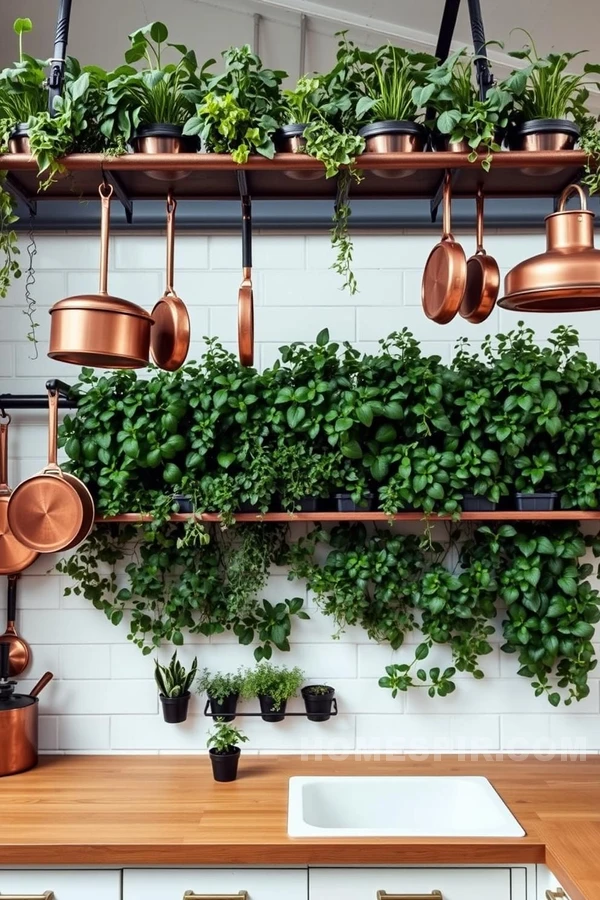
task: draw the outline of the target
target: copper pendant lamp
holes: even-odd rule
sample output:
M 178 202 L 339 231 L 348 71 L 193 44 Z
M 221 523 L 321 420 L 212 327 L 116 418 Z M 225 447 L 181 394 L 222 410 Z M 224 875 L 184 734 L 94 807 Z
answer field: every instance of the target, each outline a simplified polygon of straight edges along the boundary
M 574 184 L 565 189 L 559 199 L 558 211 L 546 217 L 547 248 L 545 252 L 520 263 L 509 272 L 505 279 L 505 296 L 497 303 L 501 308 L 528 313 L 567 313 L 600 310 L 600 250 L 594 248 L 594 215 L 587 207 L 585 194 L 579 185 Z M 581 203 L 581 209 L 565 210 L 566 199 L 574 193 L 578 193 Z

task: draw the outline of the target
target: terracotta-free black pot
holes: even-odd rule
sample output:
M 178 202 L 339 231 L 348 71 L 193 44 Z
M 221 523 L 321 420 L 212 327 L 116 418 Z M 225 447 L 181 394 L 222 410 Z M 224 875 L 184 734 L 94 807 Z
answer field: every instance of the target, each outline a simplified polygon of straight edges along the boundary
M 236 717 L 236 713 L 239 696 L 238 692 L 229 695 L 220 702 L 214 698 L 208 697 L 212 714 L 221 718 L 226 722 L 233 721 Z
M 259 695 L 258 698 L 260 705 L 263 721 L 273 723 L 283 721 L 285 716 L 287 701 L 282 701 L 276 711 L 274 711 L 275 703 L 274 699 L 268 695 Z
M 159 694 L 160 701 L 162 706 L 164 721 L 173 724 L 184 722 L 187 718 L 190 693 L 188 692 L 179 697 L 172 698 Z
M 470 494 L 464 494 L 462 501 L 462 509 L 466 512 L 472 512 L 495 511 L 497 504 L 482 496 Z
M 302 498 L 296 502 L 296 506 L 300 512 L 314 512 L 318 511 L 319 506 L 319 502 L 317 497 L 311 496 L 307 496 Z
M 29 138 L 29 131 L 26 123 L 20 123 L 10 135 L 8 143 L 8 149 L 11 154 L 24 154 L 31 155 L 31 150 Z
M 373 510 L 375 505 L 375 493 L 369 492 L 360 503 L 356 503 L 349 492 L 339 492 L 334 495 L 336 512 L 363 512 Z
M 307 720 L 315 722 L 324 722 L 329 720 L 331 716 L 331 710 L 335 692 L 335 688 L 324 685 L 327 689 L 327 693 L 322 693 L 316 694 L 311 692 L 311 686 L 306 686 L 302 688 L 301 693 L 303 697 L 307 714 Z
M 173 500 L 177 505 L 177 509 L 178 513 L 193 513 L 193 504 L 191 498 L 185 495 L 181 494 L 173 494 Z
M 549 511 L 553 510 L 558 496 L 557 492 L 542 492 L 532 493 L 518 492 L 515 494 L 517 510 L 524 511 Z
M 234 747 L 231 752 L 223 753 L 219 753 L 213 747 L 209 751 L 212 767 L 214 780 L 218 782 L 231 782 L 236 780 L 240 755 L 240 747 Z

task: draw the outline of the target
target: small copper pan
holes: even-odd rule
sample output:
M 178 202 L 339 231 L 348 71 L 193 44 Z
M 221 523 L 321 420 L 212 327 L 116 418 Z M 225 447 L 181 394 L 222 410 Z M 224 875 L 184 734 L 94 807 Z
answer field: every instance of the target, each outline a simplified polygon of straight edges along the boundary
M 500 284 L 500 273 L 498 265 L 494 258 L 486 254 L 483 244 L 484 200 L 482 187 L 479 185 L 477 193 L 477 246 L 475 254 L 467 260 L 467 283 L 464 297 L 459 310 L 461 316 L 473 324 L 478 324 L 486 320 L 493 310 L 498 296 Z
M 27 642 L 18 635 L 15 624 L 16 620 L 16 608 L 17 582 L 20 577 L 20 574 L 10 574 L 8 578 L 7 601 L 7 622 L 6 631 L 0 637 L 0 644 L 9 644 L 9 677 L 20 676 L 28 667 L 30 660 L 30 648 Z
M 167 284 L 165 293 L 152 310 L 151 316 L 154 321 L 151 332 L 151 354 L 154 361 L 162 370 L 175 371 L 183 365 L 188 354 L 190 339 L 190 321 L 188 312 L 184 303 L 178 296 L 173 286 L 174 280 L 174 258 L 175 214 L 177 203 L 170 192 L 167 201 L 167 253 L 166 272 Z
M 56 391 L 49 391 L 49 414 L 48 465 L 37 475 L 21 483 L 11 495 L 8 508 L 8 519 L 11 530 L 20 542 L 41 553 L 57 552 L 74 546 L 88 535 L 93 525 L 94 515 L 94 505 L 88 490 L 76 477 L 63 473 L 57 463 L 58 396 Z
M 439 324 L 447 324 L 456 316 L 462 303 L 466 287 L 467 275 L 467 263 L 463 248 L 454 238 L 451 232 L 451 181 L 450 174 L 446 172 L 443 188 L 443 232 L 441 241 L 434 247 L 428 258 L 423 276 L 421 293 L 423 308 L 427 317 Z
M 242 201 L 242 254 L 243 278 L 238 295 L 238 341 L 240 362 L 244 366 L 252 366 L 254 362 L 254 303 L 252 281 L 252 233 L 251 202 L 249 197 L 245 196 Z
M 38 557 L 38 553 L 18 541 L 12 533 L 8 521 L 8 506 L 12 491 L 8 485 L 8 428 L 12 418 L 6 414 L 0 422 L 0 574 L 9 574 L 21 572 L 32 564 Z

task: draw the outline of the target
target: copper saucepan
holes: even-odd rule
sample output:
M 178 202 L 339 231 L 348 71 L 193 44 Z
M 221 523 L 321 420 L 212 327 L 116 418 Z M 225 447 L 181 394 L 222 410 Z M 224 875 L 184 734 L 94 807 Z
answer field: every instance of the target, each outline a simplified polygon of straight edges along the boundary
M 163 370 L 174 371 L 180 368 L 185 361 L 189 349 L 190 335 L 190 321 L 188 312 L 184 303 L 178 296 L 174 288 L 174 258 L 175 214 L 177 203 L 170 192 L 167 201 L 167 254 L 166 273 L 167 285 L 163 296 L 157 303 L 152 311 L 151 352 L 154 362 Z
M 17 580 L 21 578 L 19 574 L 10 574 L 8 578 L 7 601 L 7 622 L 6 631 L 0 637 L 0 645 L 7 644 L 9 648 L 9 659 L 8 668 L 10 676 L 17 676 L 22 674 L 28 667 L 30 660 L 30 648 L 27 642 L 18 635 L 15 624 L 16 618 Z
M 87 487 L 75 476 L 62 472 L 57 461 L 58 393 L 49 389 L 49 413 L 48 464 L 40 473 L 21 483 L 11 496 L 8 508 L 8 520 L 12 531 L 20 542 L 39 552 L 48 553 L 69 549 L 85 539 L 91 530 L 94 519 L 94 503 Z
M 27 568 L 37 559 L 39 554 L 27 546 L 19 542 L 11 531 L 8 521 L 8 505 L 12 493 L 8 483 L 8 429 L 12 418 L 6 414 L 0 422 L 0 574 L 11 574 L 20 572 Z
M 459 311 L 460 315 L 472 324 L 478 324 L 486 320 L 494 308 L 498 296 L 500 284 L 500 273 L 498 265 L 495 259 L 487 254 L 483 245 L 484 199 L 482 187 L 479 185 L 477 193 L 477 245 L 475 254 L 467 260 L 467 280 L 465 293 Z
M 238 341 L 240 362 L 244 366 L 252 366 L 254 362 L 254 302 L 252 280 L 252 232 L 251 201 L 249 197 L 245 196 L 242 201 L 242 275 L 243 279 L 238 294 Z
M 441 240 L 433 249 L 428 258 L 423 276 L 421 293 L 423 308 L 427 317 L 439 324 L 447 324 L 456 316 L 463 300 L 467 279 L 467 262 L 463 248 L 454 238 L 451 232 L 451 182 L 450 173 L 445 174 L 443 189 L 443 232 Z
M 152 317 L 144 309 L 126 300 L 107 294 L 110 223 L 110 202 L 113 192 L 112 186 L 101 184 L 99 190 L 101 201 L 101 238 L 100 283 L 98 293 L 73 296 L 60 301 L 51 308 L 51 328 L 48 357 L 79 366 L 113 368 L 138 368 L 148 365 Z
M 38 736 L 39 694 L 53 678 L 52 673 L 46 672 L 32 690 L 30 694 L 15 694 L 16 681 L 9 680 L 8 667 L 8 645 L 0 645 L 0 733 L 2 737 L 0 744 L 0 777 L 26 771 L 34 767 L 38 761 Z

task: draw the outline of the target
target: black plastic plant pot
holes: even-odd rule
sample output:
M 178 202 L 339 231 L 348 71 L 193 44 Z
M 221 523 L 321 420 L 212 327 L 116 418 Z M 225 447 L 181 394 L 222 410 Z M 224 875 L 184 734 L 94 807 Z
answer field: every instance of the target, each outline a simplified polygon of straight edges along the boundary
M 29 139 L 29 132 L 27 123 L 19 123 L 9 137 L 8 148 L 10 153 L 19 154 L 26 154 L 30 155 L 31 151 Z
M 574 121 L 563 119 L 540 119 L 527 120 L 509 131 L 507 137 L 508 145 L 511 150 L 521 150 L 525 151 L 544 150 L 553 151 L 573 149 L 580 135 L 580 128 Z
M 495 502 L 491 501 L 484 497 L 478 495 L 468 494 L 464 494 L 462 501 L 462 509 L 466 512 L 488 512 L 495 511 L 497 506 Z
M 259 513 L 259 506 L 249 501 L 244 501 L 239 504 L 237 512 L 241 513 Z
M 546 492 L 530 493 L 518 492 L 515 494 L 517 510 L 522 511 L 549 511 L 553 510 L 558 496 L 557 492 Z
M 236 747 L 230 752 L 218 752 L 213 748 L 209 749 L 209 754 L 211 761 L 213 772 L 213 776 L 215 781 L 223 783 L 235 781 L 237 777 L 238 767 L 240 755 L 240 748 Z
M 273 697 L 266 695 L 259 695 L 258 698 L 260 705 L 262 717 L 263 721 L 273 723 L 283 721 L 285 717 L 287 702 L 282 700 L 276 712 L 274 709 L 276 705 Z
M 239 693 L 233 693 L 224 698 L 221 702 L 213 698 L 209 697 L 210 708 L 213 715 L 223 719 L 223 721 L 228 722 L 233 721 L 236 717 L 236 713 L 239 697 Z
M 326 690 L 319 693 L 314 693 L 314 686 L 306 686 L 302 688 L 301 693 L 304 700 L 308 720 L 314 722 L 324 722 L 330 720 L 332 704 L 335 694 L 335 688 L 326 685 L 322 685 Z
M 171 724 L 183 723 L 187 718 L 190 693 L 188 692 L 179 697 L 172 698 L 159 694 L 163 712 L 164 721 Z
M 180 513 L 193 513 L 193 505 L 192 501 L 188 496 L 181 494 L 173 494 L 173 500 L 177 505 L 177 511 Z
M 335 503 L 337 512 L 358 512 L 373 511 L 375 504 L 375 493 L 369 492 L 359 505 L 352 498 L 351 494 L 347 492 L 339 492 L 334 495 Z
M 318 511 L 319 505 L 318 497 L 308 496 L 303 498 L 302 498 L 296 502 L 296 506 L 300 512 L 314 512 Z

